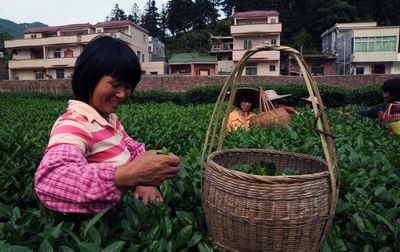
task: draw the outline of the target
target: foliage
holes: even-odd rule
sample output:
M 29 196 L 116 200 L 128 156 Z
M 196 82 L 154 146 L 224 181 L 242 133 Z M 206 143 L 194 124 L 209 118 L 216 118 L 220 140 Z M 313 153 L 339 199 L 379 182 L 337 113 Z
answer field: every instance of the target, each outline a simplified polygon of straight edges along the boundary
M 65 215 L 47 210 L 37 199 L 33 189 L 34 172 L 40 161 L 47 143 L 50 130 L 55 120 L 64 112 L 67 105 L 65 99 L 25 94 L 20 95 L 0 93 L 0 115 L 2 126 L 0 133 L 0 251 L 213 251 L 213 246 L 207 241 L 205 224 L 201 204 L 201 178 L 200 173 L 201 155 L 206 131 L 214 103 L 182 106 L 171 103 L 129 103 L 121 106 L 117 113 L 129 135 L 135 139 L 146 143 L 147 149 L 160 149 L 164 147 L 181 158 L 180 173 L 173 179 L 164 181 L 160 187 L 165 202 L 153 202 L 146 208 L 140 200 L 133 200 L 130 191 L 125 192 L 119 204 L 96 215 Z M 364 109 L 365 106 L 346 105 L 333 109 L 328 109 L 327 114 L 331 128 L 336 136 L 335 143 L 340 172 L 340 188 L 339 199 L 330 234 L 321 251 L 400 251 L 400 185 L 398 153 L 400 146 L 399 136 L 388 132 L 379 124 L 377 119 L 361 118 L 357 116 L 345 117 L 336 113 L 338 109 L 345 111 Z M 222 148 L 255 148 L 303 153 L 322 158 L 324 154 L 317 134 L 309 128 L 314 120 L 314 115 L 302 107 L 295 107 L 302 115 L 292 117 L 292 124 L 286 126 L 285 132 L 281 128 L 261 129 L 253 127 L 248 131 L 240 129 L 227 135 Z
M 13 22 L 9 20 L 3 19 L 0 18 L 0 32 L 3 33 L 8 33 L 11 37 L 16 38 L 23 38 L 24 36 L 23 31 L 28 28 L 33 28 L 37 27 L 48 26 L 47 25 L 40 22 L 28 23 L 22 23 L 18 24 Z
M 144 13 L 141 19 L 141 26 L 147 30 L 150 34 L 150 36 L 158 38 L 162 38 L 163 36 L 163 32 L 160 27 L 160 15 L 158 12 L 158 8 L 154 5 L 157 3 L 153 0 L 154 1 L 148 1 L 146 5 Z

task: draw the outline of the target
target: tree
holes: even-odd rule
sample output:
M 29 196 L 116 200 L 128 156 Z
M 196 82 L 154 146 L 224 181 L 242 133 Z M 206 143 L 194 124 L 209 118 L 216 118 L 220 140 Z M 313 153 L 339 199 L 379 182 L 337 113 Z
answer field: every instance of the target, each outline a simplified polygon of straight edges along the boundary
M 127 20 L 128 18 L 124 11 L 123 10 L 119 8 L 118 4 L 116 4 L 114 8 L 111 12 L 110 15 L 109 20 Z
M 4 41 L 7 40 L 11 40 L 15 38 L 8 33 L 6 32 L 0 32 L 0 52 L 4 53 L 3 54 L 3 58 L 9 60 L 13 57 L 12 56 L 10 53 L 8 53 L 4 46 Z
M 142 15 L 141 11 L 139 7 L 136 3 L 134 3 L 131 9 L 131 15 L 128 16 L 128 19 L 135 23 L 139 25 L 141 24 Z
M 195 0 L 194 5 L 194 11 L 193 16 L 195 17 L 194 20 L 193 24 L 194 28 L 203 28 L 210 24 L 212 24 L 215 26 L 218 20 L 219 15 L 217 5 L 218 7 L 218 1 L 206 0 Z
M 158 11 L 158 9 L 155 5 L 156 2 L 153 0 L 149 0 L 145 8 L 145 12 L 143 16 L 142 15 L 141 26 L 144 28 L 149 31 L 150 35 L 157 38 L 161 38 L 163 34 L 163 32 L 161 28 L 160 27 L 160 14 L 156 11 Z

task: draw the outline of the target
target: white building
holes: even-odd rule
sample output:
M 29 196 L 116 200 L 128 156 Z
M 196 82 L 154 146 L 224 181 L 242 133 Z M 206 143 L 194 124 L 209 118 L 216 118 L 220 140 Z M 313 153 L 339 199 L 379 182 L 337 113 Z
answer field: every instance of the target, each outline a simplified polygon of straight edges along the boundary
M 9 79 L 29 80 L 36 79 L 62 79 L 71 77 L 76 60 L 91 39 L 102 34 L 114 36 L 126 42 L 133 50 L 137 55 L 141 63 L 143 72 L 148 73 L 164 74 L 167 68 L 165 62 L 156 62 L 154 67 L 149 61 L 149 55 L 148 44 L 149 32 L 143 28 L 128 20 L 113 20 L 115 21 L 100 22 L 95 25 L 88 24 L 74 24 L 62 26 L 29 28 L 24 31 L 24 38 L 5 41 L 5 48 L 11 51 L 13 58 L 9 62 Z
M 368 22 L 366 23 L 338 23 L 321 35 L 322 41 L 322 53 L 331 53 L 337 55 L 336 68 L 337 75 L 350 74 L 400 74 L 400 59 L 399 48 L 400 26 L 382 26 L 378 27 L 375 22 Z

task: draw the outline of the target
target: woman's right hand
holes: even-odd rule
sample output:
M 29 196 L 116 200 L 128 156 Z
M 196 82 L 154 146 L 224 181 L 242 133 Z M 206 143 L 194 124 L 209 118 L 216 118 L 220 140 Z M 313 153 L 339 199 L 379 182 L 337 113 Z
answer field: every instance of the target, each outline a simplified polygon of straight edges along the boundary
M 180 161 L 179 157 L 178 157 L 173 154 L 166 155 L 162 154 L 156 154 L 161 152 L 161 150 L 150 150 L 135 158 L 134 160 L 127 164 L 116 168 L 114 178 L 116 186 L 120 189 L 132 188 L 139 185 L 148 186 L 158 186 L 164 181 L 162 180 L 173 178 L 180 170 L 179 166 Z

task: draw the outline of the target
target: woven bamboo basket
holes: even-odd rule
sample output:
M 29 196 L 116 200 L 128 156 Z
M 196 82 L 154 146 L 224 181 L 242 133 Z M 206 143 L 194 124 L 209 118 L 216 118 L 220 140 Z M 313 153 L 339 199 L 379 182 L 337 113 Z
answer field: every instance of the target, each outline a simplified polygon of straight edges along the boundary
M 317 85 L 299 52 L 289 47 L 272 45 L 264 45 L 249 50 L 245 53 L 228 78 L 224 85 L 214 108 L 206 134 L 206 138 L 203 146 L 202 161 L 207 156 L 206 166 L 202 183 L 202 205 L 205 216 L 208 236 L 211 243 L 217 247 L 219 251 L 318 251 L 325 241 L 330 230 L 337 202 L 339 180 L 339 174 L 333 140 L 335 136 L 331 133 Z M 247 59 L 257 52 L 266 50 L 276 50 L 290 54 L 299 64 L 305 80 L 310 96 L 315 96 L 317 100 L 312 101 L 315 118 L 313 129 L 319 134 L 325 157 L 324 159 L 304 154 L 272 150 L 256 149 L 230 149 L 222 150 L 222 145 L 225 137 L 227 121 L 219 122 L 222 108 L 226 107 L 224 118 L 228 118 L 237 87 Z M 229 169 L 230 166 L 237 164 L 249 164 L 260 160 L 275 163 L 278 170 L 289 168 L 299 170 L 302 175 L 280 176 L 261 176 L 249 174 Z M 232 89 L 227 107 L 223 104 L 227 90 L 232 84 Z M 203 163 L 200 170 L 203 175 Z M 218 139 L 216 132 L 220 129 Z M 218 145 L 214 144 L 218 140 Z
M 256 115 L 250 118 L 250 126 L 255 125 L 261 128 L 265 128 L 276 127 L 280 125 L 285 126 L 283 125 L 291 124 L 292 122 L 290 114 L 286 110 L 282 108 L 275 108 L 275 107 L 262 88 L 260 86 L 259 105 L 259 113 Z

